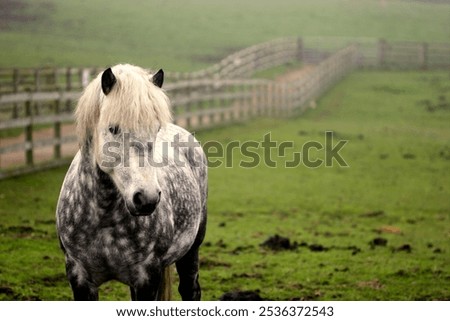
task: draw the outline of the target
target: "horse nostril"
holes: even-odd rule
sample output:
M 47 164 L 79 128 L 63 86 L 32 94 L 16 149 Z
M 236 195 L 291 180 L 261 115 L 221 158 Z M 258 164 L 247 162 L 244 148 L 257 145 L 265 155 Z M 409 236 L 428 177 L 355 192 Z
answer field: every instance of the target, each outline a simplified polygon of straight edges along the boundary
M 146 194 L 143 192 L 136 192 L 133 196 L 133 203 L 135 208 L 137 212 L 145 214 L 150 214 L 155 210 L 157 205 L 158 205 L 160 198 L 160 192 L 158 192 L 158 194 L 157 198 L 151 196 Z
M 136 207 L 140 207 L 144 202 L 144 199 L 142 193 L 138 192 L 136 192 L 133 197 L 133 202 Z

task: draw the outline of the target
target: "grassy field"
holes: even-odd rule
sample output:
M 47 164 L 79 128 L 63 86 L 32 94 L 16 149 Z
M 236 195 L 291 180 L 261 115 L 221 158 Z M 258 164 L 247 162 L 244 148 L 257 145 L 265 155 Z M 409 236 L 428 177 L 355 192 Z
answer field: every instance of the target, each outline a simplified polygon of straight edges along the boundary
M 29 0 L 0 0 L 2 15 L 0 26 L 0 67 L 55 66 L 102 66 L 125 62 L 152 67 L 162 67 L 167 70 L 178 71 L 194 70 L 207 66 L 239 48 L 285 36 L 332 36 L 385 38 L 393 40 L 429 41 L 450 42 L 450 4 L 427 4 L 416 1 L 386 1 L 387 6 L 383 7 L 378 0 L 244 0 L 213 1 L 205 0 L 134 0 L 131 6 L 129 1 L 121 0 L 112 1 L 102 0 L 83 1 Z
M 206 239 L 201 251 L 201 280 L 204 300 L 216 300 L 225 292 L 240 290 L 256 291 L 263 299 L 278 300 L 302 299 L 325 300 L 450 300 L 450 185 L 450 98 L 450 72 L 384 72 L 362 71 L 353 74 L 317 101 L 317 107 L 294 119 L 262 119 L 221 129 L 196 133 L 203 143 L 213 140 L 226 144 L 232 140 L 260 142 L 268 131 L 276 142 L 292 141 L 296 149 L 289 149 L 284 157 L 272 153 L 271 158 L 278 163 L 275 169 L 262 164 L 252 169 L 239 167 L 239 162 L 247 158 L 235 152 L 232 169 L 222 166 L 210 169 L 209 225 Z M 64 275 L 63 255 L 59 249 L 54 226 L 54 215 L 57 196 L 66 168 L 0 181 L 0 299 L 15 300 L 39 299 L 48 300 L 71 299 L 71 293 Z M 349 166 L 308 168 L 302 165 L 287 169 L 283 165 L 305 142 L 314 141 L 325 144 L 325 131 L 334 131 L 334 145 L 340 140 L 349 140 L 340 153 Z M 103 286 L 100 294 L 102 299 L 128 300 L 128 288 L 112 282 Z M 269 248 L 260 245 L 274 235 L 289 238 L 288 249 Z M 319 150 L 310 157 L 324 157 L 324 150 Z M 264 150 L 256 149 L 262 159 Z

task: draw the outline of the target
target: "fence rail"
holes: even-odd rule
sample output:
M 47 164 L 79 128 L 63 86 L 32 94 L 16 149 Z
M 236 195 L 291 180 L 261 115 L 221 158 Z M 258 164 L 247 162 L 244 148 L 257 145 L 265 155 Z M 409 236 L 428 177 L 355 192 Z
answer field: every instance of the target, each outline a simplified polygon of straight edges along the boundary
M 442 43 L 392 42 L 370 38 L 322 37 L 289 37 L 274 40 L 249 47 L 231 54 L 212 66 L 198 71 L 182 73 L 178 72 L 166 72 L 168 82 L 175 82 L 183 80 L 218 78 L 223 79 L 248 77 L 257 71 L 266 69 L 296 60 L 308 64 L 315 64 L 325 59 L 337 50 L 354 43 L 358 46 L 360 67 L 425 69 L 432 68 L 450 67 L 450 44 Z M 0 69 L 0 94 L 23 92 L 61 91 L 81 90 L 105 67 L 69 67 L 65 68 L 6 68 Z
M 175 123 L 190 129 L 195 129 L 218 126 L 262 115 L 279 116 L 302 112 L 313 101 L 355 68 L 433 68 L 450 67 L 450 44 L 394 43 L 363 38 L 357 39 L 338 38 L 326 41 L 322 38 L 284 38 L 253 46 L 232 54 L 213 66 L 194 73 L 171 73 L 165 88 L 172 102 Z M 0 70 L 0 178 L 62 164 L 77 151 L 73 120 L 73 107 L 82 90 L 102 68 L 68 68 L 64 69 L 18 69 Z M 308 71 L 286 81 L 275 81 L 245 78 L 257 71 L 284 64 L 293 61 L 299 61 L 312 66 Z

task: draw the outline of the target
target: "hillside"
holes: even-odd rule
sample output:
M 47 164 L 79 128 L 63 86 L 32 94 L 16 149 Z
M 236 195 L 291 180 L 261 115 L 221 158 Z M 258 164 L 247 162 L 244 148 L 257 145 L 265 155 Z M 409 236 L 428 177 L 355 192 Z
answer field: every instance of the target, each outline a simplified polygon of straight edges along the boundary
M 151 0 L 117 1 L 95 0 L 88 1 L 24 0 L 0 0 L 1 11 L 0 16 L 0 67 L 57 66 L 101 66 L 124 62 L 147 66 L 161 66 L 168 70 L 180 71 L 195 70 L 217 61 L 237 48 L 284 36 L 300 35 L 305 36 L 372 37 L 399 40 L 450 42 L 450 3 L 430 3 L 414 1 L 386 1 L 384 6 L 377 0 L 284 0 L 280 1 L 260 0 L 237 0 L 221 1 L 195 0 Z

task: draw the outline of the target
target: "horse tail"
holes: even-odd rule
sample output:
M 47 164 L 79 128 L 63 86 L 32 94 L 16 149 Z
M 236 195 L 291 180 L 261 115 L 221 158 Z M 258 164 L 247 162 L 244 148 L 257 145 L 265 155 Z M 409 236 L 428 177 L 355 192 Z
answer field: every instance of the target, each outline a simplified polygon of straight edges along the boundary
M 161 301 L 171 301 L 172 299 L 172 284 L 173 280 L 172 271 L 172 266 L 168 266 L 166 267 L 165 267 L 163 272 L 161 284 L 158 293 L 158 300 Z

